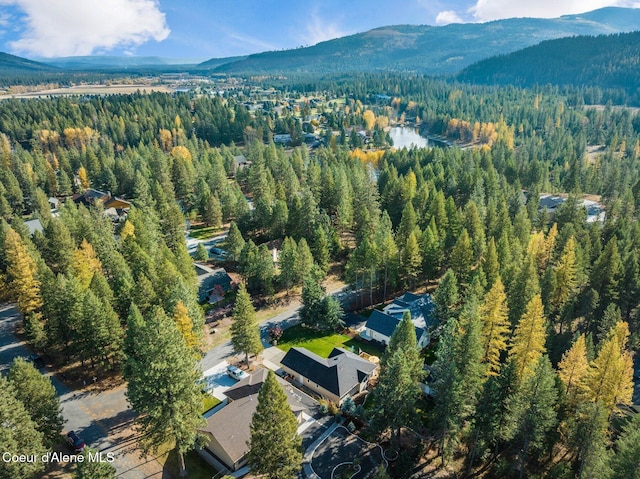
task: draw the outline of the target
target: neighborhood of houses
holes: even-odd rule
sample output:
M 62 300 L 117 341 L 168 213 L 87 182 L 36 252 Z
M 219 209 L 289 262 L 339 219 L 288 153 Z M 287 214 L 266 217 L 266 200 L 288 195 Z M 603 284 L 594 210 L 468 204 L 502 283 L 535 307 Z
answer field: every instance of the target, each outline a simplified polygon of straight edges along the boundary
M 332 404 L 338 408 L 350 398 L 361 403 L 371 389 L 377 375 L 379 358 L 366 353 L 334 347 L 325 358 L 303 347 L 291 347 L 286 351 L 273 346 L 266 349 L 251 374 L 237 375 L 235 366 L 226 366 L 226 362 L 204 372 L 203 387 L 221 402 L 204 414 L 208 424 L 201 431 L 206 437 L 206 445 L 198 450 L 199 454 L 217 470 L 239 477 L 247 473 L 247 457 L 251 418 L 256 410 L 258 391 L 266 379 L 269 370 L 273 370 L 287 395 L 287 401 L 298 422 L 298 431 L 306 451 L 304 467 L 308 477 L 331 479 L 331 469 L 341 462 L 339 455 L 328 462 L 324 451 L 328 442 L 348 445 L 350 450 L 362 448 L 359 453 L 364 456 L 373 470 L 385 460 L 379 449 L 361 440 L 336 424 L 333 417 L 322 412 L 321 403 Z M 433 304 L 430 295 L 407 292 L 378 309 L 374 309 L 368 319 L 361 316 L 357 332 L 362 339 L 377 346 L 382 352 L 405 312 L 409 312 L 415 325 L 420 349 L 429 344 L 429 332 L 434 325 Z M 220 282 L 231 287 L 231 282 L 223 278 L 223 272 L 202 268 L 204 278 L 220 278 Z

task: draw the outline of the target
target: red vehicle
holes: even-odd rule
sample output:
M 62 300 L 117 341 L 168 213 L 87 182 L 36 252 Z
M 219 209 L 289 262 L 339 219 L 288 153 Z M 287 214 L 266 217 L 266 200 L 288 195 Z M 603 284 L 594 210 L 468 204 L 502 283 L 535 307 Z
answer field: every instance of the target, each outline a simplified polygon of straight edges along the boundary
M 85 447 L 85 443 L 83 439 L 78 436 L 74 431 L 70 431 L 67 435 L 67 440 L 70 446 L 74 451 L 74 452 L 78 453 L 82 452 Z

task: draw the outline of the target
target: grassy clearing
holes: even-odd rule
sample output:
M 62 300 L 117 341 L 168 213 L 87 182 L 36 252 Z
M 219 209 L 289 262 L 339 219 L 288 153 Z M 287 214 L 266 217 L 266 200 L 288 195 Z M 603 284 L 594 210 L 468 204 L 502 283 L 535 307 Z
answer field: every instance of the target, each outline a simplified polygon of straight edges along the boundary
M 344 334 L 323 332 L 305 328 L 300 325 L 296 325 L 285 330 L 278 343 L 277 347 L 286 352 L 293 347 L 303 347 L 326 359 L 334 347 L 343 348 L 352 351 L 357 348 L 371 355 L 380 356 L 382 352 L 380 349 L 356 337 L 354 338 Z
M 210 394 L 203 391 L 202 399 L 203 405 L 202 410 L 203 414 L 216 406 L 222 402 L 219 399 L 215 397 Z
M 185 455 L 185 465 L 189 479 L 210 479 L 218 473 L 215 469 L 203 460 L 196 451 L 191 451 Z M 163 456 L 158 458 L 160 462 L 164 466 L 164 470 L 168 472 L 171 476 L 176 478 L 179 477 L 179 464 L 178 455 L 175 449 L 172 449 Z
M 196 226 L 192 226 L 189 233 L 191 237 L 196 239 L 203 240 L 209 239 L 214 237 L 217 231 L 217 229 L 211 226 L 209 227 L 202 225 L 198 225 Z

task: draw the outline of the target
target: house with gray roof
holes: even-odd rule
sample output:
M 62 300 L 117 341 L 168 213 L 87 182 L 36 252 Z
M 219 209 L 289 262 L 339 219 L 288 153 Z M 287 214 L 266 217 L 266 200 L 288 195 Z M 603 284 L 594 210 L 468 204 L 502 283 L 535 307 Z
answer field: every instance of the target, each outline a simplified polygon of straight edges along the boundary
M 266 381 L 268 370 L 263 368 L 259 369 L 224 392 L 228 399 L 228 403 L 208 418 L 206 427 L 200 430 L 206 437 L 207 443 L 199 452 L 202 457 L 219 469 L 226 469 L 230 471 L 239 471 L 246 463 L 246 456 L 249 450 L 248 445 L 250 438 L 250 423 L 258 405 L 257 397 L 262 384 Z M 301 391 L 297 389 L 280 377 L 276 377 L 287 395 L 287 401 L 299 424 L 298 431 L 300 435 L 306 430 L 305 426 L 314 421 L 313 416 L 318 413 L 317 402 Z
M 369 317 L 365 325 L 364 329 L 360 334 L 363 339 L 376 341 L 384 345 L 388 344 L 393 333 L 403 317 L 405 312 L 409 312 L 415 328 L 418 347 L 422 349 L 429 343 L 430 339 L 429 329 L 434 320 L 434 304 L 430 295 L 419 295 L 407 292 L 395 299 L 389 304 L 384 307 L 382 311 L 375 309 Z
M 218 268 L 214 269 L 200 263 L 194 263 L 198 281 L 198 301 L 201 303 L 207 301 L 214 303 L 220 301 L 224 296 L 232 287 L 232 280 L 224 268 Z
M 293 347 L 286 354 L 281 362 L 283 371 L 292 376 L 295 382 L 338 405 L 348 396 L 353 396 L 365 390 L 371 377 L 377 368 L 377 365 L 341 348 L 334 348 L 326 359 L 304 348 Z

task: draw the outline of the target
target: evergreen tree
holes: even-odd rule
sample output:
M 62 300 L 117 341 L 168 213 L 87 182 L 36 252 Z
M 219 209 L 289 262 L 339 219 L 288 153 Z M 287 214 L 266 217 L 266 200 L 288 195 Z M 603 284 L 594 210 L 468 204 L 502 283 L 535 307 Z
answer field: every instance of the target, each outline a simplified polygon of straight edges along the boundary
M 516 326 L 513 335 L 510 346 L 509 353 L 510 358 L 514 361 L 519 378 L 524 379 L 531 374 L 539 360 L 545 352 L 546 330 L 546 325 L 541 298 L 539 294 L 531 299 L 525 312 Z
M 295 266 L 295 272 L 296 284 L 304 284 L 307 277 L 312 271 L 314 264 L 313 256 L 305 238 L 304 237 L 299 240 L 297 246 L 297 250 Z
M 244 240 L 235 222 L 230 223 L 228 235 L 226 240 L 226 244 L 227 250 L 232 254 L 232 259 L 237 261 L 244 246 Z
M 233 310 L 233 322 L 231 328 L 231 342 L 236 353 L 244 353 L 246 358 L 247 366 L 249 363 L 249 355 L 252 354 L 256 355 L 262 351 L 263 347 L 260 338 L 259 326 L 257 322 L 255 310 L 244 284 L 240 284 L 236 295 L 236 299 Z
M 457 278 L 453 270 L 449 269 L 441 279 L 434 294 L 435 312 L 437 317 L 441 324 L 448 322 L 452 318 L 456 317 L 459 299 Z
M 342 320 L 343 314 L 342 308 L 337 300 L 330 295 L 327 295 L 324 289 L 316 279 L 308 277 L 304 285 L 302 292 L 302 306 L 299 313 L 300 318 L 303 323 L 320 330 L 334 331 L 343 326 L 344 324 Z
M 286 290 L 288 295 L 292 286 L 293 286 L 296 280 L 296 272 L 295 268 L 297 261 L 297 246 L 294 239 L 289 237 L 286 237 L 283 242 L 281 250 L 278 259 L 280 272 L 279 277 L 279 282 Z
M 494 238 L 492 237 L 489 241 L 486 254 L 482 262 L 482 266 L 486 276 L 487 282 L 487 286 L 489 289 L 500 275 L 500 266 Z
M 219 228 L 222 224 L 222 208 L 220 202 L 216 196 L 212 194 L 208 194 L 204 199 L 201 207 L 201 211 L 202 219 L 206 226 L 211 226 L 215 228 Z
M 51 448 L 59 441 L 64 422 L 60 401 L 49 378 L 40 374 L 32 364 L 21 358 L 16 358 L 11 365 L 7 378 L 14 389 L 16 399 L 21 402 L 34 423 L 36 428 L 42 435 L 46 446 Z
M 51 219 L 44 228 L 44 233 L 46 240 L 46 246 L 42 255 L 54 272 L 60 272 L 65 273 L 72 262 L 73 253 L 75 246 L 69 230 L 61 220 L 57 219 Z
M 577 285 L 577 269 L 574 238 L 571 236 L 564 246 L 562 253 L 554 270 L 554 288 L 550 295 L 549 302 L 551 306 L 551 310 L 558 314 L 564 305 L 574 296 Z
M 401 264 L 400 264 L 402 273 L 406 281 L 410 287 L 414 287 L 418 278 L 422 264 L 422 259 L 420 255 L 420 249 L 415 232 L 411 231 L 403 248 L 401 248 Z
M 530 373 L 526 378 L 512 405 L 512 410 L 515 414 L 517 430 L 515 440 L 521 443 L 519 467 L 521 479 L 525 476 L 526 464 L 530 450 L 540 451 L 544 444 L 546 435 L 555 427 L 557 420 L 557 415 L 555 407 L 557 399 L 557 390 L 555 384 L 555 376 L 550 362 L 546 356 L 539 356 Z
M 198 243 L 195 253 L 194 258 L 196 261 L 205 262 L 209 259 L 209 254 L 206 248 L 202 243 Z
M 82 453 L 84 460 L 78 463 L 76 470 L 74 474 L 74 479 L 117 479 L 115 466 L 108 462 L 89 461 L 88 456 L 89 453 L 93 454 L 97 454 L 99 451 L 86 447 Z
M 2 433 L 0 433 L 0 447 L 2 451 L 15 455 L 35 455 L 39 458 L 45 451 L 42 433 L 38 430 L 38 426 L 30 417 L 24 405 L 17 399 L 14 387 L 5 378 L 0 376 L 0 424 L 2 424 Z M 43 471 L 44 465 L 40 460 L 36 462 L 0 461 L 0 477 L 15 479 L 31 479 Z
M 602 309 L 607 305 L 618 300 L 619 296 L 619 283 L 623 276 L 623 267 L 618 247 L 617 238 L 613 237 L 607 244 L 602 253 L 598 258 L 593 267 L 591 275 L 591 283 L 595 290 L 599 293 L 601 301 Z
M 450 260 L 451 267 L 458 279 L 460 285 L 467 286 L 471 276 L 471 269 L 473 265 L 473 257 L 474 257 L 470 239 L 467 230 L 463 229 L 451 253 Z
M 200 414 L 202 405 L 200 389 L 196 382 L 200 375 L 195 358 L 188 350 L 175 324 L 159 307 L 155 307 L 147 320 L 143 320 L 136 307 L 132 307 L 128 320 L 128 336 L 126 344 L 127 357 L 124 370 L 124 375 L 127 382 L 127 398 L 132 407 L 139 415 L 136 422 L 142 435 L 141 444 L 144 453 L 157 451 L 160 446 L 168 442 L 174 445 L 178 454 L 181 476 L 186 477 L 184 454 L 193 448 L 198 437 L 197 429 L 204 426 L 205 422 Z
M 640 479 L 640 468 L 638 468 L 638 457 L 640 457 L 640 415 L 636 414 L 628 422 L 625 426 L 623 431 L 616 444 L 616 454 L 612 458 L 610 464 L 613 474 L 611 479 Z
M 278 382 L 274 373 L 270 371 L 258 394 L 256 411 L 251 420 L 249 449 L 247 460 L 253 474 L 263 475 L 271 479 L 292 479 L 296 478 L 301 467 L 302 459 L 302 441 L 297 432 L 298 425 L 295 417 L 289 406 L 286 394 Z

